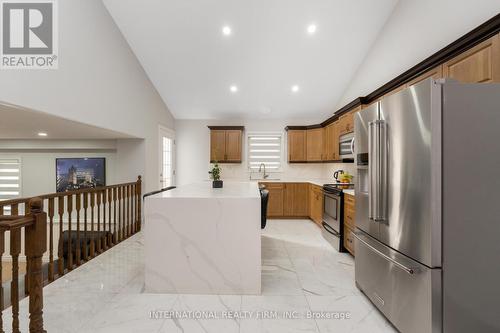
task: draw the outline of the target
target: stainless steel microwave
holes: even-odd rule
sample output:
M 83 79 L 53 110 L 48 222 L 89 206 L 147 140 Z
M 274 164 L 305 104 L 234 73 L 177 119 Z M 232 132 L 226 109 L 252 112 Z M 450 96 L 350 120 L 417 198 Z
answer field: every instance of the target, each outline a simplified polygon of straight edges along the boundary
M 349 159 L 354 158 L 354 133 L 348 133 L 341 136 L 340 135 L 339 142 L 339 153 L 340 159 Z

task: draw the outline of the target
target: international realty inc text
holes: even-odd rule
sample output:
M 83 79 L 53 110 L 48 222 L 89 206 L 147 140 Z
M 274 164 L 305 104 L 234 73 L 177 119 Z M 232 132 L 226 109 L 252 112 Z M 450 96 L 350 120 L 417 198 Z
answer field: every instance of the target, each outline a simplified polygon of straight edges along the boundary
M 194 311 L 154 310 L 149 312 L 149 319 L 193 319 L 197 320 L 202 319 L 271 319 L 269 320 L 278 319 L 333 319 L 342 320 L 351 319 L 351 313 L 347 311 L 308 311 L 304 312 L 292 311 Z

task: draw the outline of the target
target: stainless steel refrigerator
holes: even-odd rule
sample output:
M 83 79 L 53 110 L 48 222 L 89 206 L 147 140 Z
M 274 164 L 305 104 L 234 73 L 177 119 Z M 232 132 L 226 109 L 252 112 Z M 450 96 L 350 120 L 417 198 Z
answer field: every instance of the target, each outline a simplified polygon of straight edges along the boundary
M 449 332 L 500 332 L 500 84 L 463 84 L 452 81 L 428 79 L 383 99 L 355 115 L 355 160 L 357 168 L 356 205 L 355 277 L 357 286 L 402 333 Z

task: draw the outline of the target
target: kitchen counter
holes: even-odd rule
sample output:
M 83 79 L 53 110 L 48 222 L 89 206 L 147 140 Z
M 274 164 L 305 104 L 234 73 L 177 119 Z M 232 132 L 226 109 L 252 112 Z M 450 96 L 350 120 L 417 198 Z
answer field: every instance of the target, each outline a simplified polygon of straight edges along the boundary
M 263 183 L 275 182 L 278 183 L 310 183 L 318 186 L 322 186 L 325 184 L 331 184 L 335 182 L 334 180 L 330 179 L 326 179 L 304 178 L 285 178 L 283 179 L 272 179 L 258 180 L 258 182 Z
M 269 183 L 273 182 L 278 183 L 310 183 L 318 186 L 322 186 L 325 184 L 331 184 L 335 183 L 335 181 L 331 179 L 319 179 L 311 178 L 313 179 L 305 178 L 300 179 L 292 178 L 284 178 L 286 179 L 282 179 L 258 180 L 259 183 Z M 350 195 L 355 196 L 355 190 L 353 189 L 344 189 L 343 192 Z
M 145 264 L 145 291 L 152 293 L 225 294 L 261 294 L 261 200 L 257 182 L 238 182 L 224 181 L 224 188 L 212 189 L 212 182 L 207 181 L 183 186 L 147 197 L 144 203 L 145 221 L 144 228 Z

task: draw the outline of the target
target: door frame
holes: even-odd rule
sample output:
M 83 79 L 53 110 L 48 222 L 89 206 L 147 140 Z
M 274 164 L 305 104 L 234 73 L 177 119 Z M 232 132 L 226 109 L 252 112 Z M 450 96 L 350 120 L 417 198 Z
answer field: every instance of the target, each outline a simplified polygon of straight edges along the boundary
M 160 189 L 162 188 L 161 177 L 163 170 L 163 137 L 169 138 L 173 140 L 172 153 L 172 185 L 176 185 L 176 144 L 175 131 L 162 125 L 158 125 L 158 165 L 159 167 L 157 176 L 159 177 L 159 181 Z

